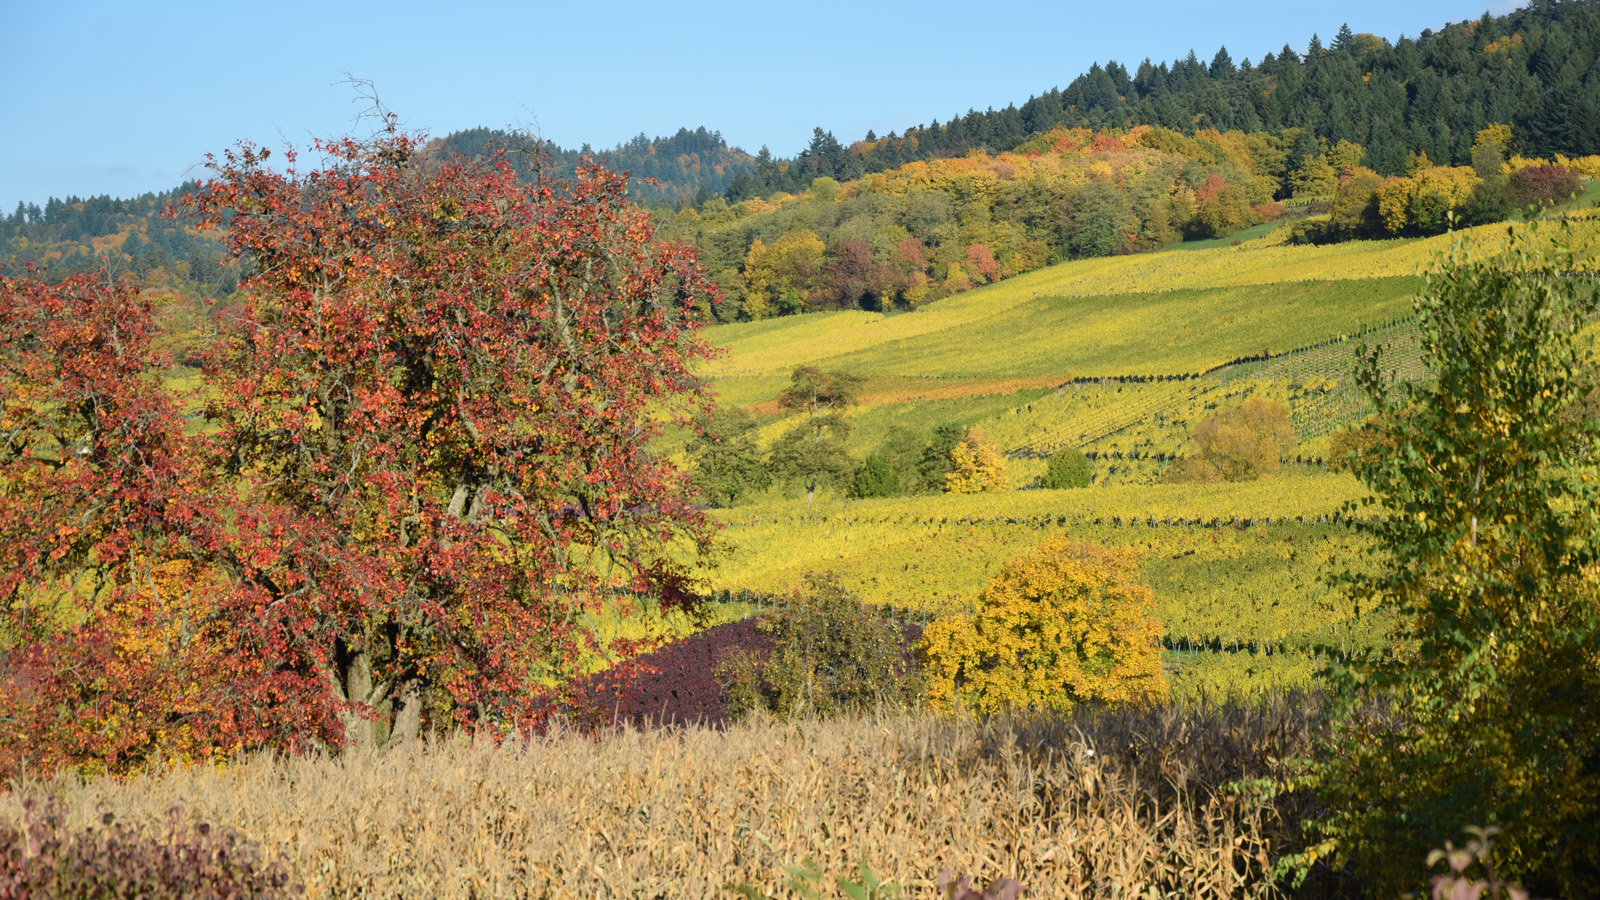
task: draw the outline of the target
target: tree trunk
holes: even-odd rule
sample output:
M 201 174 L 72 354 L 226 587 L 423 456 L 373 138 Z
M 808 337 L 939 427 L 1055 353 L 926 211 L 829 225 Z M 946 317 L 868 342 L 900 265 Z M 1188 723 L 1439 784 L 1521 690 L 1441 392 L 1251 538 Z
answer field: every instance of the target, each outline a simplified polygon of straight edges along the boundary
M 371 657 L 363 651 L 352 654 L 343 674 L 343 699 L 350 704 L 365 704 L 370 702 L 373 692 Z M 341 713 L 348 745 L 355 749 L 370 749 L 381 745 L 379 741 L 387 730 L 380 721 L 382 717 L 370 718 L 353 709 L 347 709 Z
M 420 720 L 422 704 L 422 689 L 421 680 L 412 678 L 403 682 L 398 693 L 398 710 L 394 716 L 389 736 L 384 746 L 393 746 L 416 741 L 420 735 Z

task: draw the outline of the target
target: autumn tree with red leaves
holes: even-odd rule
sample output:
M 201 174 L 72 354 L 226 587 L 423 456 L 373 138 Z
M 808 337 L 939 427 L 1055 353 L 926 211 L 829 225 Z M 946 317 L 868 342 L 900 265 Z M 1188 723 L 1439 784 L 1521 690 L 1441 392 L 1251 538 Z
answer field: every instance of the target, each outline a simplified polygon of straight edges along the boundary
M 708 549 L 711 525 L 689 502 L 686 479 L 648 448 L 669 414 L 689 415 L 706 405 L 689 365 L 707 354 L 691 311 L 713 291 L 687 248 L 656 242 L 648 217 L 626 201 L 624 177 L 585 166 L 571 184 L 524 183 L 502 158 L 484 162 L 431 154 L 389 120 L 373 139 L 318 142 L 319 167 L 271 169 L 269 152 L 247 144 L 210 162 L 211 176 L 185 203 L 203 226 L 221 226 L 247 270 L 244 313 L 231 321 L 206 358 L 207 427 L 188 437 L 154 374 L 163 363 L 148 352 L 149 310 L 126 288 L 72 280 L 61 287 L 5 282 L 0 309 L 0 351 L 7 365 L 0 599 L 8 603 L 8 700 L 39 696 L 43 667 L 24 672 L 19 659 L 70 658 L 68 637 L 84 630 L 82 578 L 98 579 L 106 623 L 139 608 L 184 609 L 197 626 L 149 623 L 149 641 L 168 634 L 173 666 L 151 676 L 153 705 L 178 706 L 158 683 L 200 657 L 210 660 L 205 696 L 177 715 L 196 749 L 350 743 L 378 746 L 415 736 L 427 722 L 499 729 L 530 726 L 565 700 L 563 685 L 583 651 L 605 650 L 582 623 L 606 599 L 649 593 L 668 607 L 693 603 L 677 555 Z M 127 766 L 137 752 L 97 745 L 59 754 L 59 761 Z M 80 614 L 21 624 L 22 610 L 52 589 Z M 139 565 L 185 585 L 185 602 L 154 601 Z M 0 712 L 6 746 L 42 735 L 40 723 Z M 61 340 L 41 339 L 39 297 L 56 297 Z M 98 702 L 112 687 L 82 683 L 63 708 Z M 63 430 L 43 419 L 106 416 L 122 417 Z M 99 357 L 73 344 L 72 319 Z M 37 503 L 54 503 L 51 516 L 28 515 Z
M 154 755 L 203 756 L 216 739 L 263 741 L 282 719 L 263 715 L 262 694 L 286 687 L 276 674 L 236 652 L 232 631 L 215 617 L 205 578 L 196 576 L 193 563 L 216 550 L 217 527 L 175 405 L 158 380 L 167 361 L 154 351 L 152 307 L 135 289 L 104 276 L 77 275 L 53 285 L 31 278 L 0 281 L 0 650 L 0 776 L 72 764 L 97 769 Z
M 655 243 L 647 216 L 626 201 L 624 177 L 584 167 L 573 184 L 526 186 L 508 165 L 423 156 L 417 140 L 391 127 L 376 139 L 319 144 L 327 163 L 307 173 L 268 169 L 265 152 L 247 146 L 212 163 L 213 177 L 191 203 L 206 224 L 227 222 L 231 251 L 250 262 L 249 314 L 211 360 L 212 464 L 230 476 L 241 501 L 228 573 L 251 591 L 265 649 L 314 665 L 346 712 L 346 735 L 362 744 L 415 734 L 426 705 L 463 721 L 528 724 L 534 688 L 568 676 L 584 641 L 583 613 L 612 588 L 657 593 L 669 604 L 688 602 L 666 548 L 677 540 L 705 548 L 709 525 L 689 503 L 686 480 L 647 447 L 661 427 L 652 414 L 698 388 L 689 364 L 709 351 L 698 337 L 691 310 L 711 291 L 688 249 Z

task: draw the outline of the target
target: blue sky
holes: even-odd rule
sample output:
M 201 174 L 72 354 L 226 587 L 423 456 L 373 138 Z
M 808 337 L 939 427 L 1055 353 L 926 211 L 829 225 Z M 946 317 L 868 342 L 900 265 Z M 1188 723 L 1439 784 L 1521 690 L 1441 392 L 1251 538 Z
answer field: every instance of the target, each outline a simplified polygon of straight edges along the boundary
M 1349 0 L 1341 4 L 1176 2 L 941 3 L 611 3 L 391 2 L 379 4 L 282 0 L 273 4 L 0 1 L 0 210 L 67 194 L 127 196 L 174 186 L 204 158 L 244 138 L 275 146 L 349 133 L 360 110 L 344 74 L 374 81 L 385 103 L 410 126 L 437 135 L 475 126 L 531 125 L 559 145 L 608 147 L 642 132 L 653 136 L 703 124 L 752 152 L 764 144 L 783 157 L 799 151 L 819 124 L 845 141 L 991 105 L 997 108 L 1068 82 L 1096 60 L 1176 59 L 1193 49 L 1206 61 L 1224 44 L 1237 62 L 1292 44 L 1303 48 L 1314 31 L 1329 41 L 1342 23 L 1391 38 L 1521 5 L 1513 0 Z

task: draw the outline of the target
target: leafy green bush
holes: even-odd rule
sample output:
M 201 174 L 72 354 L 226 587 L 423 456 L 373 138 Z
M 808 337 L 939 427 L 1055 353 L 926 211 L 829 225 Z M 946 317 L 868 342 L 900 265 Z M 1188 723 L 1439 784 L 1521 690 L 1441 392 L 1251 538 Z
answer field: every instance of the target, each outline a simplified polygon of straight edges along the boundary
M 863 605 L 843 587 L 836 573 L 808 576 L 806 589 L 756 626 L 760 632 L 774 637 L 774 648 L 764 661 L 751 651 L 734 649 L 723 656 L 716 669 L 730 715 L 738 718 L 761 708 L 784 716 L 812 712 L 823 715 L 869 707 L 881 702 L 912 702 L 920 693 L 920 681 L 905 661 L 904 642 L 899 626 L 880 612 Z
M 1065 489 L 1088 487 L 1094 470 L 1091 461 L 1078 449 L 1068 448 L 1051 455 L 1045 475 L 1041 479 L 1041 486 L 1048 489 Z
M 855 478 L 854 489 L 855 495 L 862 498 L 889 497 L 898 495 L 901 490 L 900 480 L 896 472 L 884 458 L 876 454 L 868 454 Z
M 928 442 L 923 448 L 918 468 L 923 481 L 923 490 L 936 493 L 946 491 L 947 476 L 956 469 L 951 452 L 968 437 L 968 428 L 955 424 L 943 424 L 935 428 Z
M 264 856 L 258 848 L 231 831 L 218 831 L 203 823 L 190 829 L 179 826 L 175 816 L 161 837 L 152 837 L 104 817 L 103 828 L 72 832 L 64 825 L 64 809 L 54 800 L 41 806 L 27 799 L 21 828 L 0 822 L 0 897 L 36 900 L 114 900 L 125 897 L 146 900 L 238 900 L 300 896 L 301 890 L 282 863 Z
M 697 435 L 686 443 L 686 450 L 692 462 L 692 474 L 696 488 L 715 506 L 730 507 L 770 487 L 772 483 L 771 472 L 755 440 L 755 422 L 747 413 L 735 407 L 719 407 L 707 417 L 697 422 Z

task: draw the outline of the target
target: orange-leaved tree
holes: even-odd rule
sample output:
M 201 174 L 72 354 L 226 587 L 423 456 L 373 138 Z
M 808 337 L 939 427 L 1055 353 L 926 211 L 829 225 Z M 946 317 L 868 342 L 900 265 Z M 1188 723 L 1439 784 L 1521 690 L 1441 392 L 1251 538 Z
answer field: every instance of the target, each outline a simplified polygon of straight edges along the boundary
M 237 653 L 236 633 L 215 617 L 216 598 L 192 568 L 219 548 L 218 515 L 174 401 L 163 388 L 158 373 L 168 362 L 154 347 L 153 305 L 134 288 L 104 275 L 75 275 L 54 283 L 31 277 L 0 280 L 0 678 L 0 777 L 76 764 L 96 772 L 132 758 L 205 756 L 220 742 L 263 738 L 275 729 L 270 697 L 291 693 L 299 686 L 296 674 L 257 664 Z
M 1008 708 L 1066 710 L 1085 701 L 1131 701 L 1163 696 L 1167 690 L 1160 660 L 1161 623 L 1153 617 L 1154 594 L 1138 581 L 1131 555 L 1057 537 L 1041 544 L 1032 554 L 1010 562 L 980 595 L 973 612 L 939 618 L 928 626 L 916 647 L 931 704 L 944 708 L 964 706 L 985 714 Z

